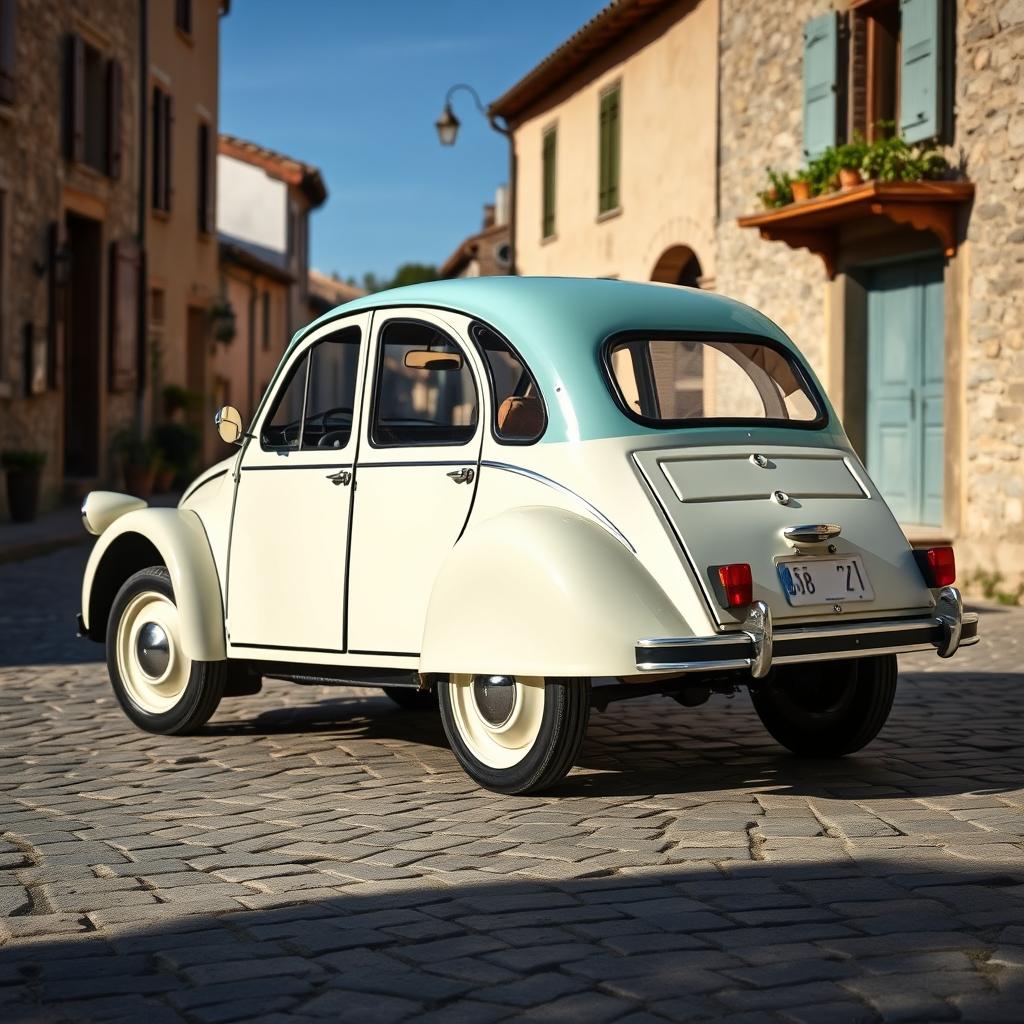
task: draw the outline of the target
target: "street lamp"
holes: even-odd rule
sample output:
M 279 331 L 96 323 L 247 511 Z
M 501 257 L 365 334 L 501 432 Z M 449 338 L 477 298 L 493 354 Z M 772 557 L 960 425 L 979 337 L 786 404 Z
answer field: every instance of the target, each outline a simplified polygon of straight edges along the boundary
M 458 83 L 450 87 L 446 95 L 443 112 L 435 123 L 440 145 L 450 147 L 456 143 L 460 122 L 453 111 L 451 102 L 453 94 L 459 90 L 467 91 L 471 95 L 480 114 L 485 118 L 492 129 L 506 138 L 509 148 L 509 274 L 517 274 L 515 237 L 516 185 L 516 158 L 513 135 L 507 124 L 500 124 L 494 115 L 489 114 L 475 89 L 470 84 Z

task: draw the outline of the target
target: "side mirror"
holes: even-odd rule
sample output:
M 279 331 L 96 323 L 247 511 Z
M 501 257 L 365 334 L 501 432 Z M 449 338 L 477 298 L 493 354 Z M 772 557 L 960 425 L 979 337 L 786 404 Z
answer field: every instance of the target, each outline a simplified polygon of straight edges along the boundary
M 224 406 L 216 412 L 214 419 L 220 438 L 228 444 L 239 444 L 244 434 L 244 430 L 240 414 L 233 406 Z
M 434 371 L 460 370 L 462 366 L 462 357 L 459 353 L 428 350 L 410 350 L 405 355 L 404 364 L 407 368 Z

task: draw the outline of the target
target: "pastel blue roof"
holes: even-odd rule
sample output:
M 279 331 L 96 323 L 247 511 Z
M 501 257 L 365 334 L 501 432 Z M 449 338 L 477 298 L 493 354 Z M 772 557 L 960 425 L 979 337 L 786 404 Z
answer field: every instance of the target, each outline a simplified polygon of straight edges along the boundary
M 549 424 L 544 441 L 557 441 L 643 434 L 651 431 L 626 417 L 616 406 L 600 371 L 599 347 L 610 335 L 627 330 L 687 330 L 749 333 L 773 339 L 795 352 L 795 346 L 775 323 L 749 306 L 716 294 L 695 289 L 603 279 L 503 276 L 457 279 L 419 284 L 367 295 L 337 307 L 295 334 L 289 350 L 314 328 L 348 314 L 364 310 L 414 306 L 453 310 L 478 319 L 505 335 L 520 354 L 536 378 L 548 409 Z

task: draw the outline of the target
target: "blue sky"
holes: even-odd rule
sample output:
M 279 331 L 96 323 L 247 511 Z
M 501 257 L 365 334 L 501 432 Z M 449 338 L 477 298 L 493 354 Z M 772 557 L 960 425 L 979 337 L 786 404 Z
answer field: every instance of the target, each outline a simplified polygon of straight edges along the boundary
M 322 270 L 360 278 L 365 270 L 387 276 L 403 261 L 441 263 L 461 240 L 479 228 L 483 203 L 492 199 L 495 187 L 507 179 L 508 146 L 475 110 L 470 95 L 459 91 L 453 103 L 462 126 L 456 147 L 441 148 L 434 127 L 449 85 L 463 80 L 476 87 L 485 103 L 501 94 L 603 6 L 602 0 L 517 0 L 513 4 L 481 0 L 378 0 L 374 3 L 343 0 L 241 0 L 222 22 L 220 128 L 319 166 L 331 195 L 312 218 L 311 263 Z

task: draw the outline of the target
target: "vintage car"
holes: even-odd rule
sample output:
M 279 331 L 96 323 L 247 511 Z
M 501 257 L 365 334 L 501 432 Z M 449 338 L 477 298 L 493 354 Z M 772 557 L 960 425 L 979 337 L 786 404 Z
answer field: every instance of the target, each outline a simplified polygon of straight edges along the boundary
M 437 704 L 452 751 L 467 773 L 481 785 L 507 794 L 539 791 L 559 781 L 574 764 L 592 707 L 630 696 L 663 693 L 688 706 L 745 686 L 768 732 L 797 755 L 832 756 L 858 751 L 880 731 L 894 701 L 897 653 L 933 649 L 944 658 L 977 639 L 977 617 L 963 612 L 951 548 L 913 550 L 852 447 L 814 375 L 786 335 L 764 315 L 727 298 L 697 290 L 605 280 L 508 277 L 428 283 L 367 296 L 335 309 L 295 335 L 247 428 L 230 406 L 217 413 L 220 435 L 239 449 L 193 481 L 176 508 L 150 508 L 131 496 L 94 491 L 82 507 L 86 529 L 99 536 L 85 571 L 79 632 L 106 645 L 110 679 L 125 714 L 141 729 L 168 734 L 192 733 L 210 718 L 222 697 L 257 692 L 263 679 L 379 685 L 403 708 Z

